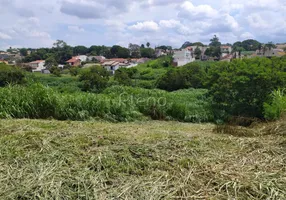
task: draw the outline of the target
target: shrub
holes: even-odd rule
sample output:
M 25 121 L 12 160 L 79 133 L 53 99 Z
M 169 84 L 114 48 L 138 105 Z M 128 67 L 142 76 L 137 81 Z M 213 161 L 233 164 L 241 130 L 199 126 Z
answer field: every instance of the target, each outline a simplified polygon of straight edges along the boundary
M 5 85 L 12 84 L 24 84 L 26 81 L 25 75 L 24 71 L 19 68 L 6 65 L 7 64 L 0 64 L 0 87 L 7 86 Z
M 272 93 L 271 98 L 272 98 L 271 103 L 265 103 L 264 106 L 264 115 L 265 119 L 270 120 L 279 120 L 282 115 L 282 114 L 286 112 L 286 95 L 284 92 L 284 90 L 277 90 Z
M 104 68 L 100 66 L 93 66 L 89 68 L 82 71 L 80 75 L 79 79 L 82 83 L 82 90 L 85 91 L 95 92 L 99 92 L 103 90 L 107 87 L 109 79 L 109 72 Z
M 229 63 L 225 62 L 221 62 L 209 69 L 207 85 L 209 89 L 209 94 L 213 97 L 215 114 L 216 113 L 218 118 L 226 118 L 229 116 L 239 116 L 263 118 L 263 108 L 264 102 L 267 102 L 268 98 L 272 91 L 281 87 L 285 87 L 286 81 L 286 74 L 283 69 L 282 60 L 274 58 L 272 60 L 265 58 L 252 58 L 254 59 L 235 60 Z

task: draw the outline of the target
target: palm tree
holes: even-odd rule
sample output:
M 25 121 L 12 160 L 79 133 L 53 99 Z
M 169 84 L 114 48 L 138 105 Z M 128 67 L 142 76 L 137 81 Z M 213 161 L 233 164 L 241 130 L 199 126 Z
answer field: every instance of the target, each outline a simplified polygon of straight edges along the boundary
M 149 49 L 150 46 L 150 43 L 148 41 L 146 45 Z

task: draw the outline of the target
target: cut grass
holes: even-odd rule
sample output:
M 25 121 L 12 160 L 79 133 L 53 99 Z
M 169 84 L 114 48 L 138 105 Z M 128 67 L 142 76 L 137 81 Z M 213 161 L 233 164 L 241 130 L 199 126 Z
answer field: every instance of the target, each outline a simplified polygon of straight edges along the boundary
M 239 138 L 228 134 L 213 134 L 214 125 L 208 124 L 187 124 L 175 122 L 165 122 L 155 121 L 126 123 L 88 122 L 28 120 L 0 120 L 0 199 L 244 199 L 286 199 L 285 147 L 286 139 L 284 135 L 259 135 Z

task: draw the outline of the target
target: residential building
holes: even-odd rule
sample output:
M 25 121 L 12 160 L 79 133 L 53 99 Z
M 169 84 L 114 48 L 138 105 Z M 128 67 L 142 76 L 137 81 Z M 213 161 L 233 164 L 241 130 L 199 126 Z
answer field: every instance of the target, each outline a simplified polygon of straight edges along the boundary
M 102 62 L 107 59 L 103 56 L 88 56 L 87 60 L 89 61 L 93 61 Z
M 37 60 L 29 63 L 28 62 L 29 67 L 33 68 L 32 69 L 32 72 L 41 72 L 47 68 L 43 65 L 45 65 L 45 60 Z
M 79 56 L 75 56 L 82 61 L 80 62 L 86 62 L 88 57 L 89 56 L 83 55 L 77 55 Z
M 70 66 L 77 66 L 81 65 L 81 59 L 80 61 L 79 57 L 75 56 L 77 57 L 72 57 L 70 60 L 66 61 Z
M 189 50 L 184 49 L 184 50 L 175 51 L 173 57 L 173 61 L 174 65 L 179 67 L 195 61 L 195 58 L 193 48 L 191 51 L 191 47 Z
M 266 49 L 264 50 L 258 50 L 256 51 L 256 55 L 260 57 L 275 57 L 273 56 L 280 57 L 286 55 L 286 54 L 283 49 Z
M 8 64 L 8 62 L 4 60 L 0 59 L 0 63 Z
M 115 61 L 109 61 L 102 63 L 102 66 L 108 71 L 112 73 L 110 74 L 115 74 L 115 71 L 119 69 L 120 67 L 120 63 Z
M 232 47 L 230 46 L 223 45 L 225 46 L 221 46 L 221 53 L 222 53 L 221 57 L 225 57 L 230 54 L 232 53 Z

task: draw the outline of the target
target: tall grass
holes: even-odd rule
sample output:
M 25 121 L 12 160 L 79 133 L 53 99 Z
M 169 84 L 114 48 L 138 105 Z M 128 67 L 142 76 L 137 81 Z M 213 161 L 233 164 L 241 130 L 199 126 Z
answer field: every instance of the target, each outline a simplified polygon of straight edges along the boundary
M 286 111 L 286 95 L 285 90 L 276 90 L 278 91 L 274 91 L 271 96 L 272 100 L 270 104 L 269 103 L 265 103 L 264 106 L 264 115 L 267 120 L 278 120 Z
M 0 117 L 5 118 L 34 118 L 43 119 L 52 118 L 62 120 L 86 120 L 92 118 L 99 118 L 114 121 L 129 121 L 145 119 L 146 117 L 158 120 L 177 120 L 185 122 L 209 122 L 213 120 L 213 115 L 211 111 L 209 99 L 205 98 L 206 90 L 183 90 L 171 93 L 159 90 L 151 90 L 136 88 L 116 86 L 107 89 L 101 94 L 97 94 L 78 92 L 70 94 L 66 93 L 61 93 L 52 89 L 39 84 L 36 84 L 25 87 L 21 86 L 11 86 L 0 89 Z

